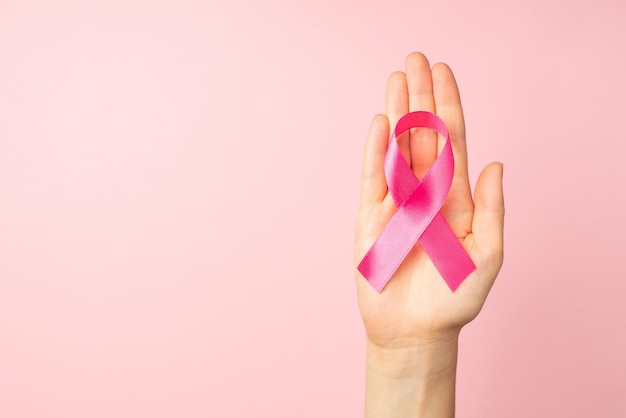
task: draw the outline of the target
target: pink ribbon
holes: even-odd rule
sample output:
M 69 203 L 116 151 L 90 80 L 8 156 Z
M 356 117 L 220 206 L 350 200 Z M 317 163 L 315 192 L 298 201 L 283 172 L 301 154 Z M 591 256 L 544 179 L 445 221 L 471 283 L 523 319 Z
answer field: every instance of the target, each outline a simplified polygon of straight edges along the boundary
M 451 290 L 455 291 L 462 282 L 476 267 L 439 210 L 444 202 L 451 186 L 454 173 L 454 161 L 451 143 L 448 131 L 442 119 L 430 112 L 419 111 L 406 114 L 398 122 L 393 133 L 385 158 L 384 169 L 389 190 L 398 208 L 395 214 L 359 264 L 358 269 L 361 273 L 378 292 L 382 290 L 406 256 L 418 240 Z M 408 129 L 422 127 L 435 130 L 446 138 L 446 142 L 440 154 L 424 176 L 421 181 L 417 178 L 399 150 L 396 138 Z

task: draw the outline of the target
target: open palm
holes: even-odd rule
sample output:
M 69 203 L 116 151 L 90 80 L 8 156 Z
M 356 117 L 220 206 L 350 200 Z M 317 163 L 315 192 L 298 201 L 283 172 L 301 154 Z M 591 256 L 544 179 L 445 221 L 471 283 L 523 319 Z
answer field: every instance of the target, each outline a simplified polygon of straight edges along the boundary
M 400 117 L 409 112 L 423 110 L 435 113 L 444 120 L 449 130 L 454 154 L 455 170 L 453 182 L 441 212 L 478 268 L 452 293 L 418 242 L 414 247 L 381 293 L 375 291 L 356 269 L 357 292 L 361 312 L 369 341 L 379 346 L 387 347 L 411 345 L 449 334 L 458 334 L 461 328 L 478 314 L 502 265 L 504 205 L 502 190 L 502 164 L 490 163 L 480 174 L 472 199 L 468 175 L 464 120 L 458 88 L 450 68 L 444 64 L 437 64 L 431 69 L 427 57 L 415 52 L 406 58 L 406 72 L 396 72 L 389 76 L 386 97 L 386 115 L 377 115 L 372 122 L 366 141 L 363 167 L 360 205 L 357 220 L 355 240 L 355 265 L 359 263 L 397 209 L 386 183 L 383 168 L 390 132 Z M 412 129 L 398 137 L 399 148 L 417 177 L 421 178 L 435 160 L 445 140 L 435 132 L 425 129 Z

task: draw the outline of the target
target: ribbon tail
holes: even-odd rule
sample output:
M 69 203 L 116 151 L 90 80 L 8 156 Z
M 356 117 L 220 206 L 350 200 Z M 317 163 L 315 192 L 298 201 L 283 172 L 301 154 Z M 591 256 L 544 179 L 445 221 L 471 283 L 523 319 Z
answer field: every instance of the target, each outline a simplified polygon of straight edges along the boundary
M 439 211 L 418 240 L 439 272 L 453 293 L 465 279 L 470 274 L 476 269 L 476 266 L 451 229 L 442 214 Z M 445 241 L 445 245 L 440 244 Z

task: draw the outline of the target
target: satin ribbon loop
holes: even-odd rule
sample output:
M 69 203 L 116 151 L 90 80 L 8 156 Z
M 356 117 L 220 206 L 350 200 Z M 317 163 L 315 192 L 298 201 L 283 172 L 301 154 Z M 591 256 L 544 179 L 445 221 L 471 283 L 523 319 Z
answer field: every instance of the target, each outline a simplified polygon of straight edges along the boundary
M 418 240 L 451 290 L 455 291 L 462 282 L 476 267 L 445 219 L 441 214 L 440 210 L 450 189 L 454 173 L 454 158 L 448 130 L 442 119 L 430 112 L 420 111 L 406 114 L 398 122 L 393 132 L 385 158 L 384 169 L 388 188 L 398 209 L 360 263 L 357 269 L 379 293 L 391 278 L 403 260 Z M 436 131 L 446 138 L 445 145 L 439 155 L 421 180 L 416 177 L 398 148 L 397 137 L 411 128 L 428 128 Z

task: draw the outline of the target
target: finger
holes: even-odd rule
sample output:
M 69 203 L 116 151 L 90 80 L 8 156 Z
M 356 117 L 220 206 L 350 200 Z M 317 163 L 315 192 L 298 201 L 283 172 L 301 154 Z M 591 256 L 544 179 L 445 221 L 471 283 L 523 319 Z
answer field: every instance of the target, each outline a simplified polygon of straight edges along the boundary
M 499 269 L 502 262 L 503 244 L 504 206 L 503 188 L 502 187 L 503 167 L 501 163 L 492 163 L 484 168 L 478 179 L 475 190 L 474 197 L 474 201 L 475 207 L 472 228 L 476 243 L 483 257 L 488 256 L 493 264 Z
M 393 72 L 389 77 L 387 82 L 386 103 L 385 107 L 389 122 L 390 132 L 394 129 L 399 119 L 408 112 L 408 96 L 406 75 L 402 72 Z M 409 140 L 409 132 L 401 134 L 397 139 L 399 148 L 401 153 L 409 165 L 411 164 Z
M 432 72 L 433 86 L 433 93 L 435 104 L 437 114 L 443 119 L 447 126 L 452 139 L 452 143 L 455 160 L 455 174 L 465 179 L 468 179 L 467 155 L 464 118 L 459 91 L 455 78 L 450 68 L 445 63 L 438 63 L 433 66 Z M 443 141 L 439 146 L 439 152 L 444 145 Z
M 444 120 L 449 131 L 454 155 L 455 169 L 452 185 L 447 199 L 442 208 L 442 212 L 459 238 L 464 237 L 471 231 L 471 225 L 473 217 L 473 204 L 469 182 L 464 118 L 459 91 L 452 71 L 446 64 L 438 63 L 432 68 L 433 92 L 437 114 Z M 439 143 L 438 148 L 443 148 L 444 140 Z
M 361 196 L 360 201 L 361 207 L 376 203 L 382 200 L 387 192 L 387 186 L 384 171 L 384 162 L 389 136 L 389 124 L 386 115 L 376 115 L 372 121 L 366 139 L 362 169 L 361 192 Z
M 406 73 L 409 103 L 409 111 L 414 111 L 423 110 L 431 112 L 435 112 L 435 104 L 433 96 L 433 89 L 430 65 L 426 57 L 422 53 L 414 52 L 407 56 L 406 61 Z M 415 174 L 418 178 L 422 178 L 437 157 L 437 134 L 433 130 L 422 128 L 414 128 L 410 130 L 410 143 L 411 165 Z

